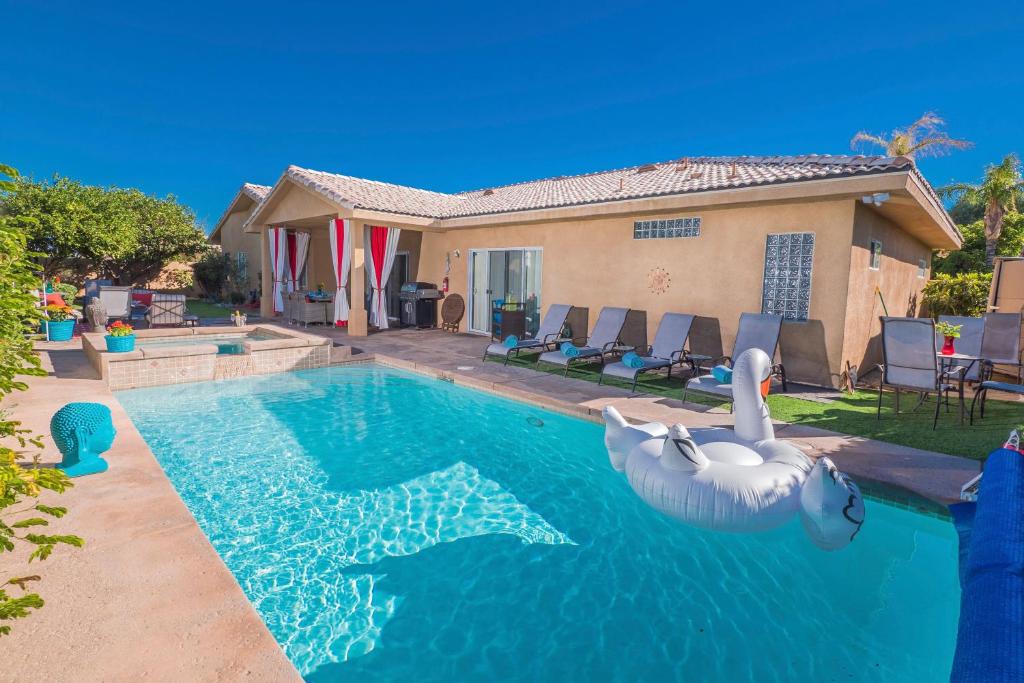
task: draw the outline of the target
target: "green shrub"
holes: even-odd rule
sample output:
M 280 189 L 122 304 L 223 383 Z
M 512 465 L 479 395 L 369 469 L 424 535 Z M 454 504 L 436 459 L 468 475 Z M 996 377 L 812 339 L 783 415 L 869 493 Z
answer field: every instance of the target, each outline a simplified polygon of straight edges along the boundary
M 211 249 L 192 266 L 195 281 L 202 289 L 206 296 L 215 300 L 219 299 L 232 276 L 234 272 L 232 261 L 228 256 L 217 250 Z
M 236 291 L 231 291 L 228 297 L 229 301 L 232 305 L 241 305 L 245 303 L 247 299 L 246 295 L 244 293 Z
M 77 296 L 80 287 L 75 286 L 75 285 L 63 282 L 52 283 L 52 290 L 57 293 L 60 293 L 66 304 L 71 305 Z
M 922 297 L 929 315 L 936 319 L 939 315 L 980 316 L 986 312 L 992 275 L 988 273 L 963 273 L 953 276 L 940 273 L 924 286 Z

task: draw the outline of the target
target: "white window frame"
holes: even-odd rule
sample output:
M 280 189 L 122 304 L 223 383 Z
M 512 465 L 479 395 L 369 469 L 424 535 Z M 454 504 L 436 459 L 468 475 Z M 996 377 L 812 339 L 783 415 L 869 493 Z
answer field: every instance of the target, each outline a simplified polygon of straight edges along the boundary
M 474 253 L 483 253 L 487 254 L 488 272 L 490 262 L 489 253 L 496 251 L 537 251 L 541 252 L 542 264 L 545 260 L 543 254 L 544 248 L 540 246 L 509 246 L 505 247 L 479 248 L 471 248 L 467 250 L 468 258 L 466 259 L 467 277 L 467 314 L 469 318 L 467 321 L 467 329 L 469 333 L 484 336 L 490 336 L 491 332 L 472 328 L 472 307 L 474 303 L 474 278 L 472 265 Z M 486 274 L 489 278 L 489 272 Z
M 880 270 L 883 251 L 883 241 L 876 239 L 871 239 L 869 243 L 869 269 L 874 270 Z M 875 247 L 876 243 L 878 247 L 877 252 L 878 264 L 875 266 Z

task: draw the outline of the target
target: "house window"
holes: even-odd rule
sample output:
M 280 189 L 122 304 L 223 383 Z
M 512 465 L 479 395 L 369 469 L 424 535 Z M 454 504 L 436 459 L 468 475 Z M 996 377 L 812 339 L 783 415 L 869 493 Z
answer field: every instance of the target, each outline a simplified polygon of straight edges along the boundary
M 882 251 L 882 243 L 877 240 L 871 240 L 870 245 L 870 263 L 869 268 L 877 270 L 880 268 L 880 264 Z
M 247 279 L 247 252 L 237 252 L 235 256 L 236 262 L 237 279 L 241 282 L 245 282 Z
M 809 311 L 815 234 L 810 232 L 800 233 L 772 234 L 767 235 L 762 296 L 762 313 L 782 315 L 786 320 L 808 320 Z
M 638 221 L 634 222 L 634 239 L 650 239 L 673 238 L 696 237 L 700 236 L 701 217 L 684 217 L 686 218 L 665 219 Z
M 921 257 L 918 264 L 918 278 L 926 278 L 927 276 L 928 267 L 927 260 Z

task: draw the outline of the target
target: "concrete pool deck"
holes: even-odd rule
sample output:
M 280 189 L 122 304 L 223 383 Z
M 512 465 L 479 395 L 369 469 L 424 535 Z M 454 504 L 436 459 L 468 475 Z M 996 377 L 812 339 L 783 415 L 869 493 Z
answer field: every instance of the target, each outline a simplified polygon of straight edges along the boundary
M 31 617 L 13 622 L 13 634 L 4 639 L 3 674 L 17 681 L 70 681 L 301 680 L 180 498 L 120 404 L 90 364 L 77 340 L 39 345 L 49 376 L 29 379 L 30 390 L 12 395 L 3 406 L 35 433 L 47 433 L 50 416 L 68 401 L 97 401 L 111 407 L 118 436 L 107 458 L 112 468 L 105 474 L 75 479 L 75 487 L 62 496 L 45 494 L 44 501 L 69 507 L 69 514 L 49 527 L 53 533 L 75 533 L 87 539 L 85 549 L 60 548 L 47 560 L 30 568 L 44 578 L 35 588 L 48 604 Z M 719 410 L 611 387 L 481 360 L 484 338 L 436 331 L 396 330 L 356 340 L 351 361 L 374 360 L 596 420 L 603 406 L 612 403 L 631 419 L 731 426 L 732 416 Z M 898 486 L 941 503 L 955 498 L 961 485 L 979 470 L 978 462 L 800 426 L 779 424 L 778 433 L 814 455 L 828 455 L 853 476 Z M 342 331 L 305 329 L 346 345 L 350 341 Z M 52 464 L 61 457 L 47 438 L 42 462 Z

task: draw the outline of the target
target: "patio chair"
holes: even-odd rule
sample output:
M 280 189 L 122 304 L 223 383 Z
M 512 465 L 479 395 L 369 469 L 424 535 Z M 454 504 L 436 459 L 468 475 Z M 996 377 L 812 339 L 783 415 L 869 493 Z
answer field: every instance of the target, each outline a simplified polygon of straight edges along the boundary
M 306 328 L 311 323 L 326 324 L 329 316 L 328 309 L 333 313 L 333 298 L 329 301 L 321 300 L 310 301 L 303 292 L 294 292 L 289 295 L 290 299 L 290 320 L 297 324 L 302 323 Z
M 964 413 L 963 388 L 962 376 L 965 369 L 963 365 L 952 365 L 947 369 L 942 369 L 938 358 L 934 320 L 927 318 L 881 317 L 883 362 L 879 367 L 880 377 L 876 419 L 880 419 L 883 389 L 888 386 L 895 389 L 895 412 L 899 414 L 900 391 L 905 390 L 920 393 L 919 407 L 931 392 L 936 394 L 936 405 L 933 420 L 933 431 L 936 426 L 944 394 L 948 411 L 948 394 L 953 388 L 958 391 L 960 406 L 960 419 L 962 424 Z
M 557 347 L 560 342 L 569 341 L 561 336 L 567 318 L 573 307 L 569 305 L 556 304 L 550 306 L 540 325 L 538 330 L 534 337 L 517 340 L 514 346 L 507 346 L 504 342 L 488 344 L 484 352 L 483 361 L 488 355 L 503 356 L 505 366 L 513 355 L 518 356 L 522 351 L 537 352 L 549 351 Z
M 100 289 L 105 286 L 110 286 L 114 284 L 111 280 L 103 279 L 86 279 L 83 286 L 84 290 L 84 305 L 88 305 L 92 299 L 98 298 L 99 296 Z
M 538 360 L 564 366 L 563 376 L 567 376 L 573 363 L 598 359 L 604 366 L 605 355 L 617 350 L 625 351 L 633 348 L 619 347 L 620 341 L 620 335 L 630 308 L 604 307 L 601 311 L 592 332 L 585 346 L 577 347 L 567 340 L 563 345 L 573 345 L 572 355 L 568 355 L 561 349 L 542 353 Z
M 108 319 L 129 321 L 131 317 L 131 294 L 132 288 L 127 286 L 104 285 L 99 288 L 98 298 L 103 304 L 106 310 Z
M 145 317 L 150 327 L 163 326 L 181 326 L 185 324 L 185 314 L 186 298 L 184 294 L 158 293 L 153 294 L 152 301 Z
M 939 315 L 939 321 L 961 326 L 960 337 L 955 340 L 955 349 L 957 353 L 977 357 L 982 357 L 983 339 L 985 328 L 984 318 L 980 317 L 954 316 Z M 965 381 L 978 382 L 983 372 L 982 361 L 968 361 L 949 361 L 956 365 L 965 367 L 964 376 Z M 941 345 L 942 337 L 937 334 L 936 343 Z
M 1017 382 L 1021 383 L 1021 370 L 1022 364 L 1020 340 L 1022 317 L 1020 313 L 987 313 L 984 317 L 984 335 L 980 354 L 985 360 L 986 370 L 990 373 L 994 365 L 1010 366 L 1015 369 Z
M 740 315 L 739 326 L 731 355 L 717 358 L 701 354 L 688 354 L 695 367 L 695 371 L 708 370 L 717 365 L 725 365 L 731 368 L 734 359 L 748 349 L 758 348 L 765 352 L 772 361 L 771 377 L 778 377 L 781 381 L 783 393 L 788 390 L 785 368 L 781 363 L 774 363 L 780 337 L 783 315 L 744 313 Z M 684 402 L 689 389 L 732 398 L 732 383 L 719 381 L 710 373 L 687 380 L 682 397 Z
M 980 401 L 980 419 L 984 418 L 988 390 L 994 390 L 1017 395 L 1018 396 L 1024 396 L 1024 384 L 986 380 L 979 383 L 976 389 L 970 408 L 970 419 L 969 424 L 973 426 L 975 405 Z
M 676 365 L 689 364 L 694 371 L 694 364 L 686 352 L 689 333 L 695 316 L 686 314 L 666 313 L 662 317 L 652 345 L 647 349 L 647 353 L 639 358 L 643 365 L 639 367 L 633 367 L 622 361 L 604 366 L 599 384 L 602 384 L 605 377 L 616 377 L 632 381 L 631 391 L 635 392 L 638 379 L 642 373 L 663 369 L 667 369 L 667 379 L 671 378 L 672 367 Z
M 441 308 L 441 329 L 447 331 L 454 332 L 458 331 L 461 320 L 465 314 L 466 306 L 464 298 L 459 294 L 456 293 L 446 296 Z

